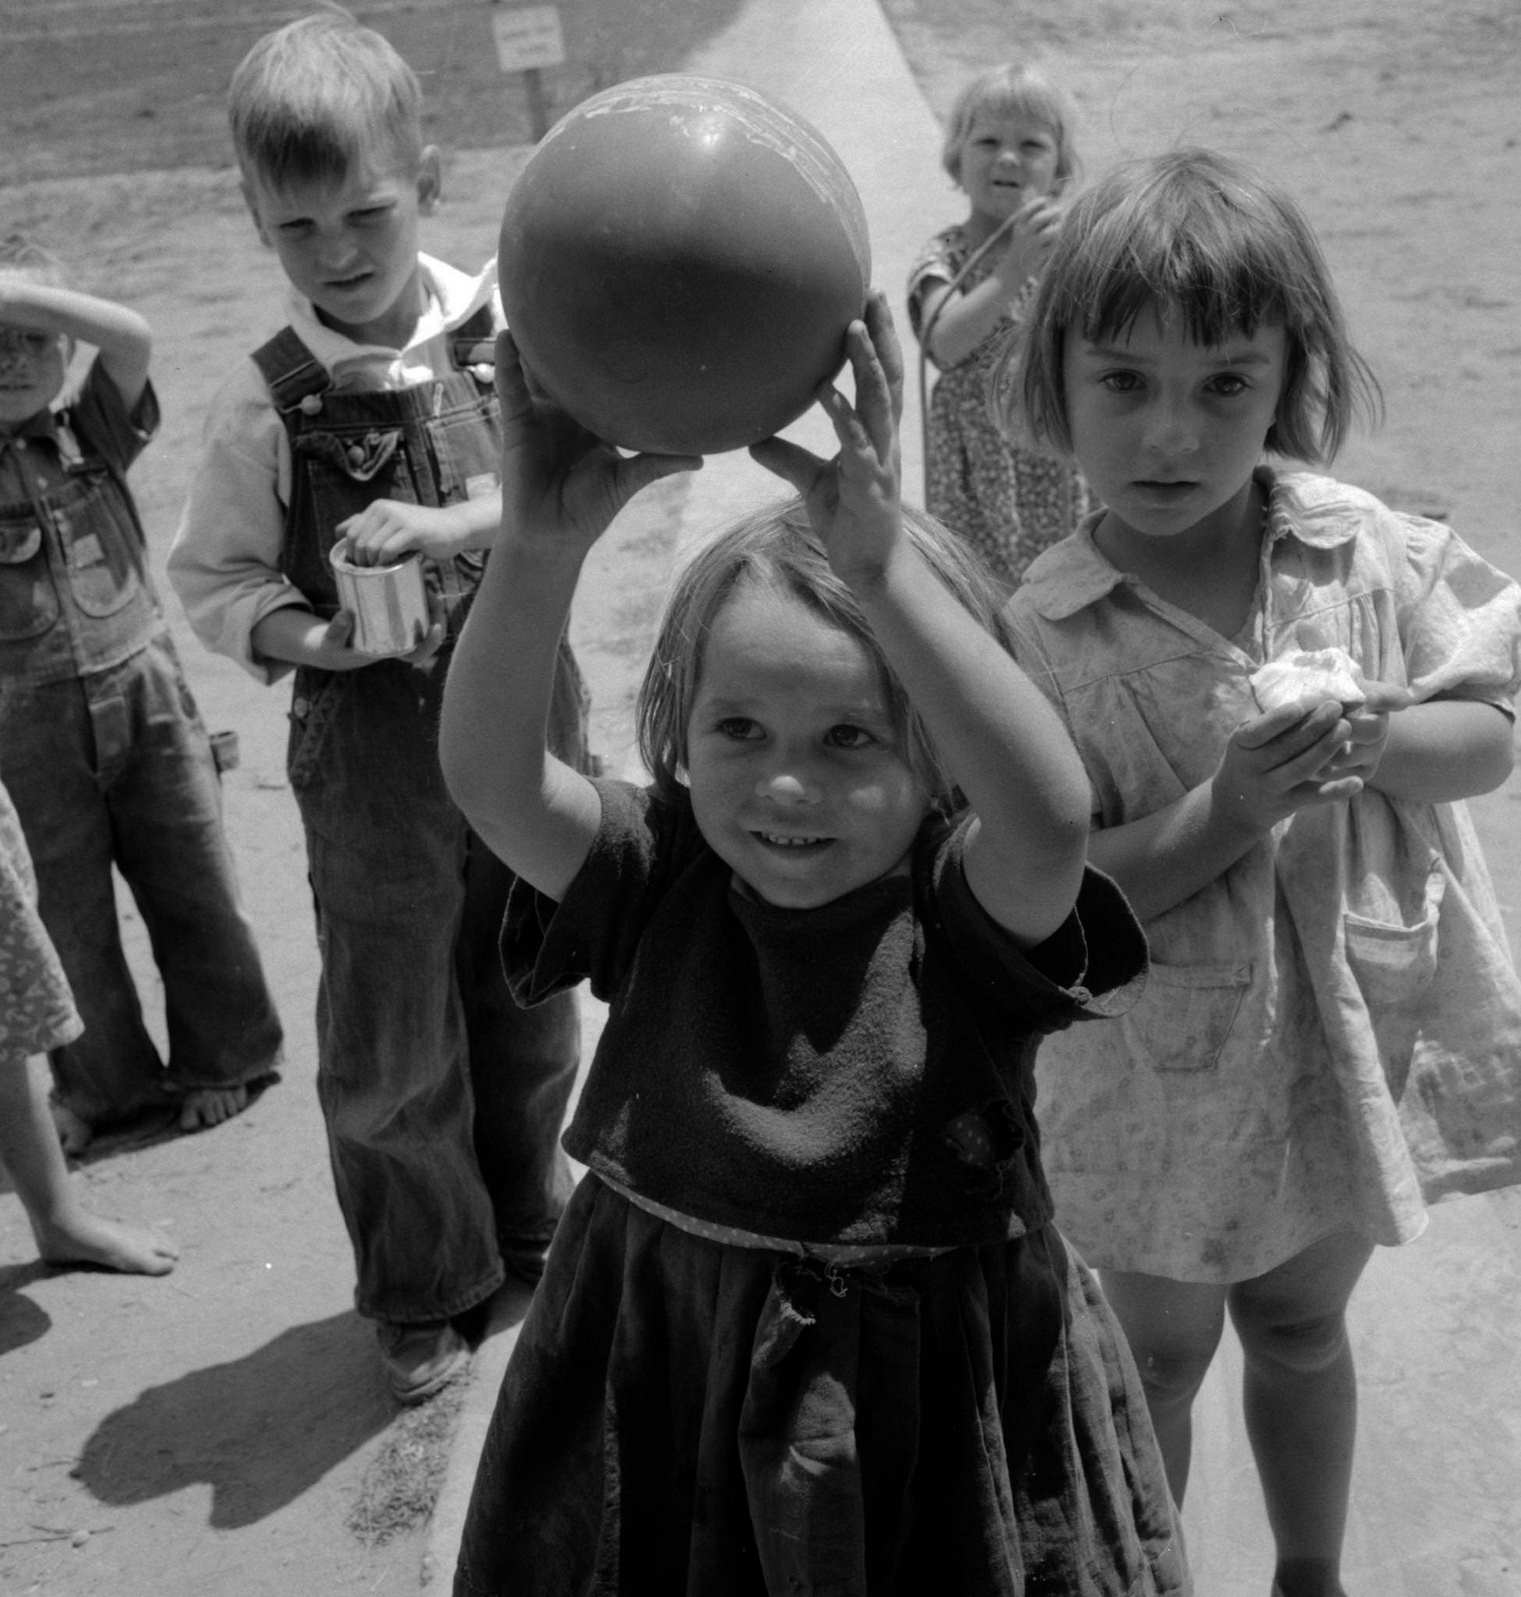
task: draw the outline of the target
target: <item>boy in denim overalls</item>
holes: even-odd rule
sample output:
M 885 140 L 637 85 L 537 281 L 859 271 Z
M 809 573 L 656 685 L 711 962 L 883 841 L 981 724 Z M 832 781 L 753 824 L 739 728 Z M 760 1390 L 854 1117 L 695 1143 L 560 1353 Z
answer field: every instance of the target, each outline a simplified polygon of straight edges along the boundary
M 55 1120 L 66 1151 L 79 1152 L 96 1131 L 174 1104 L 184 1131 L 215 1125 L 246 1107 L 250 1085 L 268 1080 L 280 1062 L 281 1031 L 248 922 L 239 907 L 212 747 L 183 675 L 148 572 L 146 547 L 125 474 L 158 426 L 158 405 L 148 377 L 151 331 L 136 311 L 68 288 L 57 261 L 37 245 L 16 234 L 0 242 L 0 763 L 35 866 L 41 914 L 85 1023 L 82 1035 L 51 1048 Z M 119 937 L 112 866 L 129 885 L 145 923 L 163 988 L 169 1048 L 167 1066 L 149 1035 Z M 96 350 L 79 393 L 56 409 L 76 341 Z
M 463 1368 L 469 1351 L 453 1320 L 493 1294 L 508 1270 L 534 1280 L 571 1182 L 557 1139 L 580 1053 L 575 998 L 520 1011 L 502 979 L 497 946 L 510 878 L 449 800 L 436 759 L 438 709 L 448 662 L 500 517 L 499 432 L 490 361 L 499 314 L 493 268 L 473 278 L 418 252 L 418 223 L 439 197 L 439 152 L 422 144 L 417 80 L 384 38 L 338 12 L 293 22 L 257 43 L 233 76 L 229 110 L 246 198 L 263 241 L 275 250 L 289 281 L 288 326 L 233 375 L 216 400 L 168 571 L 198 635 L 266 682 L 295 667 L 288 769 L 304 824 L 321 962 L 317 1015 L 318 1083 L 339 1202 L 357 1259 L 356 1307 L 375 1322 L 393 1391 L 405 1403 L 428 1398 Z M 357 560 L 375 562 L 415 550 L 424 555 L 433 626 L 409 654 L 378 659 L 351 648 L 352 618 L 340 609 L 329 555 L 343 539 Z M 584 762 L 585 700 L 575 662 L 565 648 L 549 741 L 563 759 Z

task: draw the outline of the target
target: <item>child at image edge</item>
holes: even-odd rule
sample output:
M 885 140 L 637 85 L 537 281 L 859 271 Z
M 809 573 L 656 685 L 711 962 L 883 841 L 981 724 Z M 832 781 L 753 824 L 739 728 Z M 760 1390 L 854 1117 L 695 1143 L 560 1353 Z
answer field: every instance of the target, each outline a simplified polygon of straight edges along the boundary
M 934 516 L 966 539 L 1005 588 L 1015 586 L 1034 556 L 1074 530 L 1089 504 L 1081 476 L 1070 461 L 1000 429 L 991 407 L 991 377 L 1009 341 L 1022 336 L 1032 297 L 1080 168 L 1074 141 L 1075 110 L 1067 96 L 1036 66 L 1006 65 L 982 74 L 961 90 L 947 122 L 941 164 L 969 201 L 968 218 L 935 234 L 910 269 L 907 294 L 910 324 L 940 374 L 929 402 L 926 505 Z
M 77 1038 L 83 1028 L 60 963 L 36 911 L 36 882 L 19 821 L 4 785 L 0 783 L 0 1164 L 11 1178 L 44 1262 L 51 1265 L 83 1264 L 131 1273 L 162 1275 L 172 1271 L 179 1251 L 156 1229 L 106 1219 L 85 1208 L 70 1177 L 48 1105 L 44 1053 Z
M 586 1165 L 511 1360 L 479 1466 L 454 1587 L 461 1594 L 627 1592 L 1174 1592 L 1187 1589 L 1170 1504 L 1133 1367 L 1091 1278 L 1051 1227 L 1029 1091 L 1039 1035 L 1123 1007 L 1144 967 L 1144 947 L 1121 897 L 1084 863 L 1087 783 L 1057 720 L 996 637 L 997 594 L 952 535 L 898 509 L 901 360 L 884 299 L 846 333 L 857 406 L 827 384 L 819 393 L 841 447 L 832 465 L 775 438 L 752 452 L 804 496 L 753 514 L 699 551 L 675 587 L 637 712 L 652 785 L 586 779 L 542 753 L 556 644 L 588 549 L 634 491 L 694 460 L 620 455 L 530 399 L 507 338 L 498 359 L 505 431 L 503 529 L 449 679 L 441 745 L 448 780 L 481 834 L 521 876 L 503 936 L 516 990 L 535 1002 L 587 979 L 611 1011 L 565 1144 Z
M 51 1047 L 55 1118 L 65 1149 L 80 1152 L 95 1134 L 172 1104 L 186 1132 L 217 1125 L 246 1107 L 250 1086 L 269 1082 L 281 1062 L 282 1033 L 249 923 L 241 910 L 210 738 L 197 713 L 149 572 L 145 537 L 126 478 L 158 426 L 158 405 L 149 376 L 152 331 L 135 310 L 71 288 L 58 261 L 37 243 L 13 234 L 0 242 L 0 771 L 22 825 L 38 886 L 38 907 L 85 1025 L 82 1034 Z M 163 994 L 169 1053 L 165 1062 L 148 1031 L 120 938 L 112 867 L 129 886 L 148 933 Z M 95 350 L 81 385 L 60 405 L 76 342 Z
M 489 371 L 500 314 L 493 267 L 472 277 L 418 252 L 419 222 L 439 197 L 439 152 L 423 145 L 417 79 L 383 37 L 336 10 L 297 20 L 256 43 L 229 88 L 232 131 L 250 212 L 288 277 L 287 326 L 235 372 L 215 401 L 168 572 L 200 637 L 265 682 L 295 668 L 288 767 L 305 832 L 321 963 L 317 1005 L 318 1085 L 340 1205 L 357 1261 L 356 1307 L 374 1321 L 394 1394 L 404 1403 L 428 1398 L 463 1369 L 469 1349 L 455 1320 L 496 1291 L 507 1271 L 534 1280 L 571 1180 L 556 1139 L 580 1054 L 573 996 L 529 1014 L 516 1008 L 495 949 L 509 878 L 448 798 L 436 758 L 438 707 L 453 645 L 499 519 L 497 408 Z M 376 658 L 351 648 L 352 617 L 339 609 L 330 553 L 342 537 L 357 560 L 376 564 L 421 550 L 434 612 L 430 631 L 407 656 Z M 584 698 L 572 657 L 561 649 L 548 736 L 565 759 L 583 759 Z
M 1377 387 L 1350 346 L 1320 251 L 1298 208 L 1251 172 L 1203 151 L 1181 151 L 1118 169 L 1074 204 L 1043 280 L 1023 365 L 1023 413 L 1041 438 L 1073 452 L 1104 510 L 1036 563 L 1010 606 L 1020 661 L 1061 713 L 1081 753 L 1095 797 L 1090 859 L 1117 879 L 1144 922 L 1154 963 L 1147 994 L 1116 1024 L 1057 1039 L 1041 1057 L 1039 1103 L 1058 1221 L 1096 1265 L 1137 1358 L 1176 1496 L 1188 1480 L 1190 1410 L 1229 1311 L 1243 1345 L 1248 1427 L 1276 1541 L 1278 1597 L 1338 1595 L 1355 1421 L 1355 1385 L 1343 1311 L 1374 1245 L 1406 1243 L 1425 1226 L 1423 1201 L 1514 1184 L 1521 1155 L 1516 1059 L 1521 1052 L 1521 995 L 1464 798 L 1498 787 L 1511 769 L 1521 590 L 1440 523 L 1391 510 L 1368 493 L 1329 478 L 1261 464 L 1262 451 L 1313 461 L 1333 458 L 1359 400 L 1377 410 Z M 1251 680 L 1263 663 L 1340 647 L 1361 671 L 1366 701 L 1315 692 L 1261 712 Z

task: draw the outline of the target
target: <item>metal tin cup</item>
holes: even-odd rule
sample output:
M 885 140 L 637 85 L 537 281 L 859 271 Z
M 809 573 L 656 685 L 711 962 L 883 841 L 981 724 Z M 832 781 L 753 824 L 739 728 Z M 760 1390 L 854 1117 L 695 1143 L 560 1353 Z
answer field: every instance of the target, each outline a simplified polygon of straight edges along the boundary
M 390 565 L 361 565 L 348 559 L 346 540 L 333 547 L 331 558 L 340 604 L 355 617 L 351 646 L 357 651 L 374 657 L 409 653 L 428 634 L 429 616 L 421 559 L 415 552 Z

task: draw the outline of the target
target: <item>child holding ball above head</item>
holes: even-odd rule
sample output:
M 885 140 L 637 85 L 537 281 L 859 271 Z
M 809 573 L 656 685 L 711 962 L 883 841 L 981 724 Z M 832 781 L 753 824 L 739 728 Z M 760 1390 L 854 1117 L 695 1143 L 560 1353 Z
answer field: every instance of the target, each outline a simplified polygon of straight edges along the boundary
M 1062 1591 L 1177 1592 L 1187 1583 L 1134 1369 L 1090 1278 L 1050 1225 L 1028 1083 L 1041 1034 L 1124 1007 L 1145 955 L 1124 900 L 1083 862 L 1087 785 L 1057 720 L 999 641 L 996 591 L 953 536 L 898 506 L 901 360 L 881 295 L 845 337 L 857 398 L 820 388 L 841 449 L 830 464 L 776 438 L 751 451 L 803 496 L 752 514 L 699 550 L 674 588 L 645 677 L 637 718 L 652 785 L 585 779 L 542 753 L 555 647 L 586 553 L 634 491 L 695 461 L 615 452 L 530 395 L 507 338 L 497 359 L 505 433 L 503 529 L 449 678 L 441 746 L 450 785 L 481 834 L 519 875 L 502 942 L 517 991 L 532 1002 L 588 979 L 611 1011 L 565 1144 L 586 1165 L 510 1363 L 479 1468 L 456 1576 L 457 1593 Z
M 908 287 L 909 320 L 925 355 L 940 372 L 929 407 L 926 445 L 927 505 L 932 514 L 966 539 L 1002 584 L 1012 588 L 1035 555 L 1072 531 L 1087 508 L 1086 489 L 1071 462 L 1000 429 L 993 412 L 991 378 L 1001 354 L 1027 323 L 1030 301 L 1080 169 L 1073 134 L 1075 111 L 1068 97 L 1038 67 L 1006 65 L 976 77 L 958 96 L 946 126 L 941 164 L 970 202 L 967 219 L 935 234 L 911 268 Z
M 580 1055 L 574 996 L 525 1013 L 508 994 L 495 949 L 509 879 L 446 793 L 436 754 L 438 710 L 454 643 L 500 519 L 498 418 L 489 367 L 500 316 L 493 265 L 472 276 L 419 252 L 419 225 L 440 194 L 439 151 L 423 143 L 417 78 L 382 36 L 336 9 L 297 20 L 256 42 L 231 80 L 230 120 L 249 210 L 288 278 L 287 326 L 234 372 L 215 402 L 168 571 L 200 637 L 265 682 L 294 670 L 288 774 L 302 817 L 319 934 L 318 1087 L 340 1205 L 357 1261 L 356 1307 L 373 1321 L 393 1392 L 403 1403 L 427 1399 L 462 1370 L 469 1353 L 457 1318 L 492 1296 L 508 1272 L 534 1280 L 571 1182 L 557 1137 Z M 433 624 L 407 654 L 379 656 L 354 648 L 353 616 L 340 608 L 331 556 L 341 543 L 359 565 L 422 554 Z M 575 662 L 561 639 L 547 735 L 562 758 L 584 760 L 584 698 Z
M 1244 1348 L 1247 1423 L 1276 1541 L 1278 1597 L 1337 1595 L 1355 1425 L 1355 1383 L 1343 1312 L 1374 1245 L 1405 1243 L 1425 1226 L 1423 1200 L 1510 1185 L 1521 1176 L 1517 1074 L 1521 996 L 1464 798 L 1499 786 L 1511 768 L 1512 698 L 1521 675 L 1521 590 L 1440 523 L 1392 511 L 1368 493 L 1323 476 L 1262 464 L 1263 451 L 1313 462 L 1333 458 L 1360 401 L 1377 410 L 1377 388 L 1349 342 L 1323 259 L 1305 218 L 1279 189 L 1210 152 L 1184 150 L 1120 168 L 1077 200 L 1046 270 L 1023 357 L 1022 414 L 1046 443 L 1071 450 L 1105 508 L 1033 566 L 1010 606 L 1020 660 L 1063 715 L 1086 765 L 1095 809 L 1089 858 L 1119 881 L 1145 923 L 1154 964 L 1147 994 L 1116 1025 L 1057 1038 L 1040 1062 L 1040 1110 L 1058 1220 L 1096 1264 L 1137 1357 L 1176 1496 L 1188 1481 L 1191 1407 L 1229 1311 Z

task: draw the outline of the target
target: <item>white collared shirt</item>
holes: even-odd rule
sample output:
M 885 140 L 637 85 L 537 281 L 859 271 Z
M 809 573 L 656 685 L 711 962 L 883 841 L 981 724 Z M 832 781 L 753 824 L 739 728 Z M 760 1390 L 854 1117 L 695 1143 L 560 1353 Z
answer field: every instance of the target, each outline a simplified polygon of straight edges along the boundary
M 167 575 L 197 636 L 211 649 L 235 660 L 260 682 L 273 682 L 293 668 L 286 662 L 267 660 L 253 653 L 250 634 L 263 617 L 285 606 L 305 607 L 307 601 L 278 570 L 292 482 L 288 436 L 258 366 L 250 358 L 239 365 L 214 398 L 203 430 L 202 449 L 168 559 Z M 503 325 L 494 259 L 473 276 L 425 254 L 418 255 L 427 302 L 410 339 L 402 349 L 359 344 L 323 325 L 309 300 L 290 289 L 284 306 L 287 322 L 341 389 L 397 390 L 423 383 L 452 369 L 449 335 L 485 304 L 493 305 L 497 327 Z

